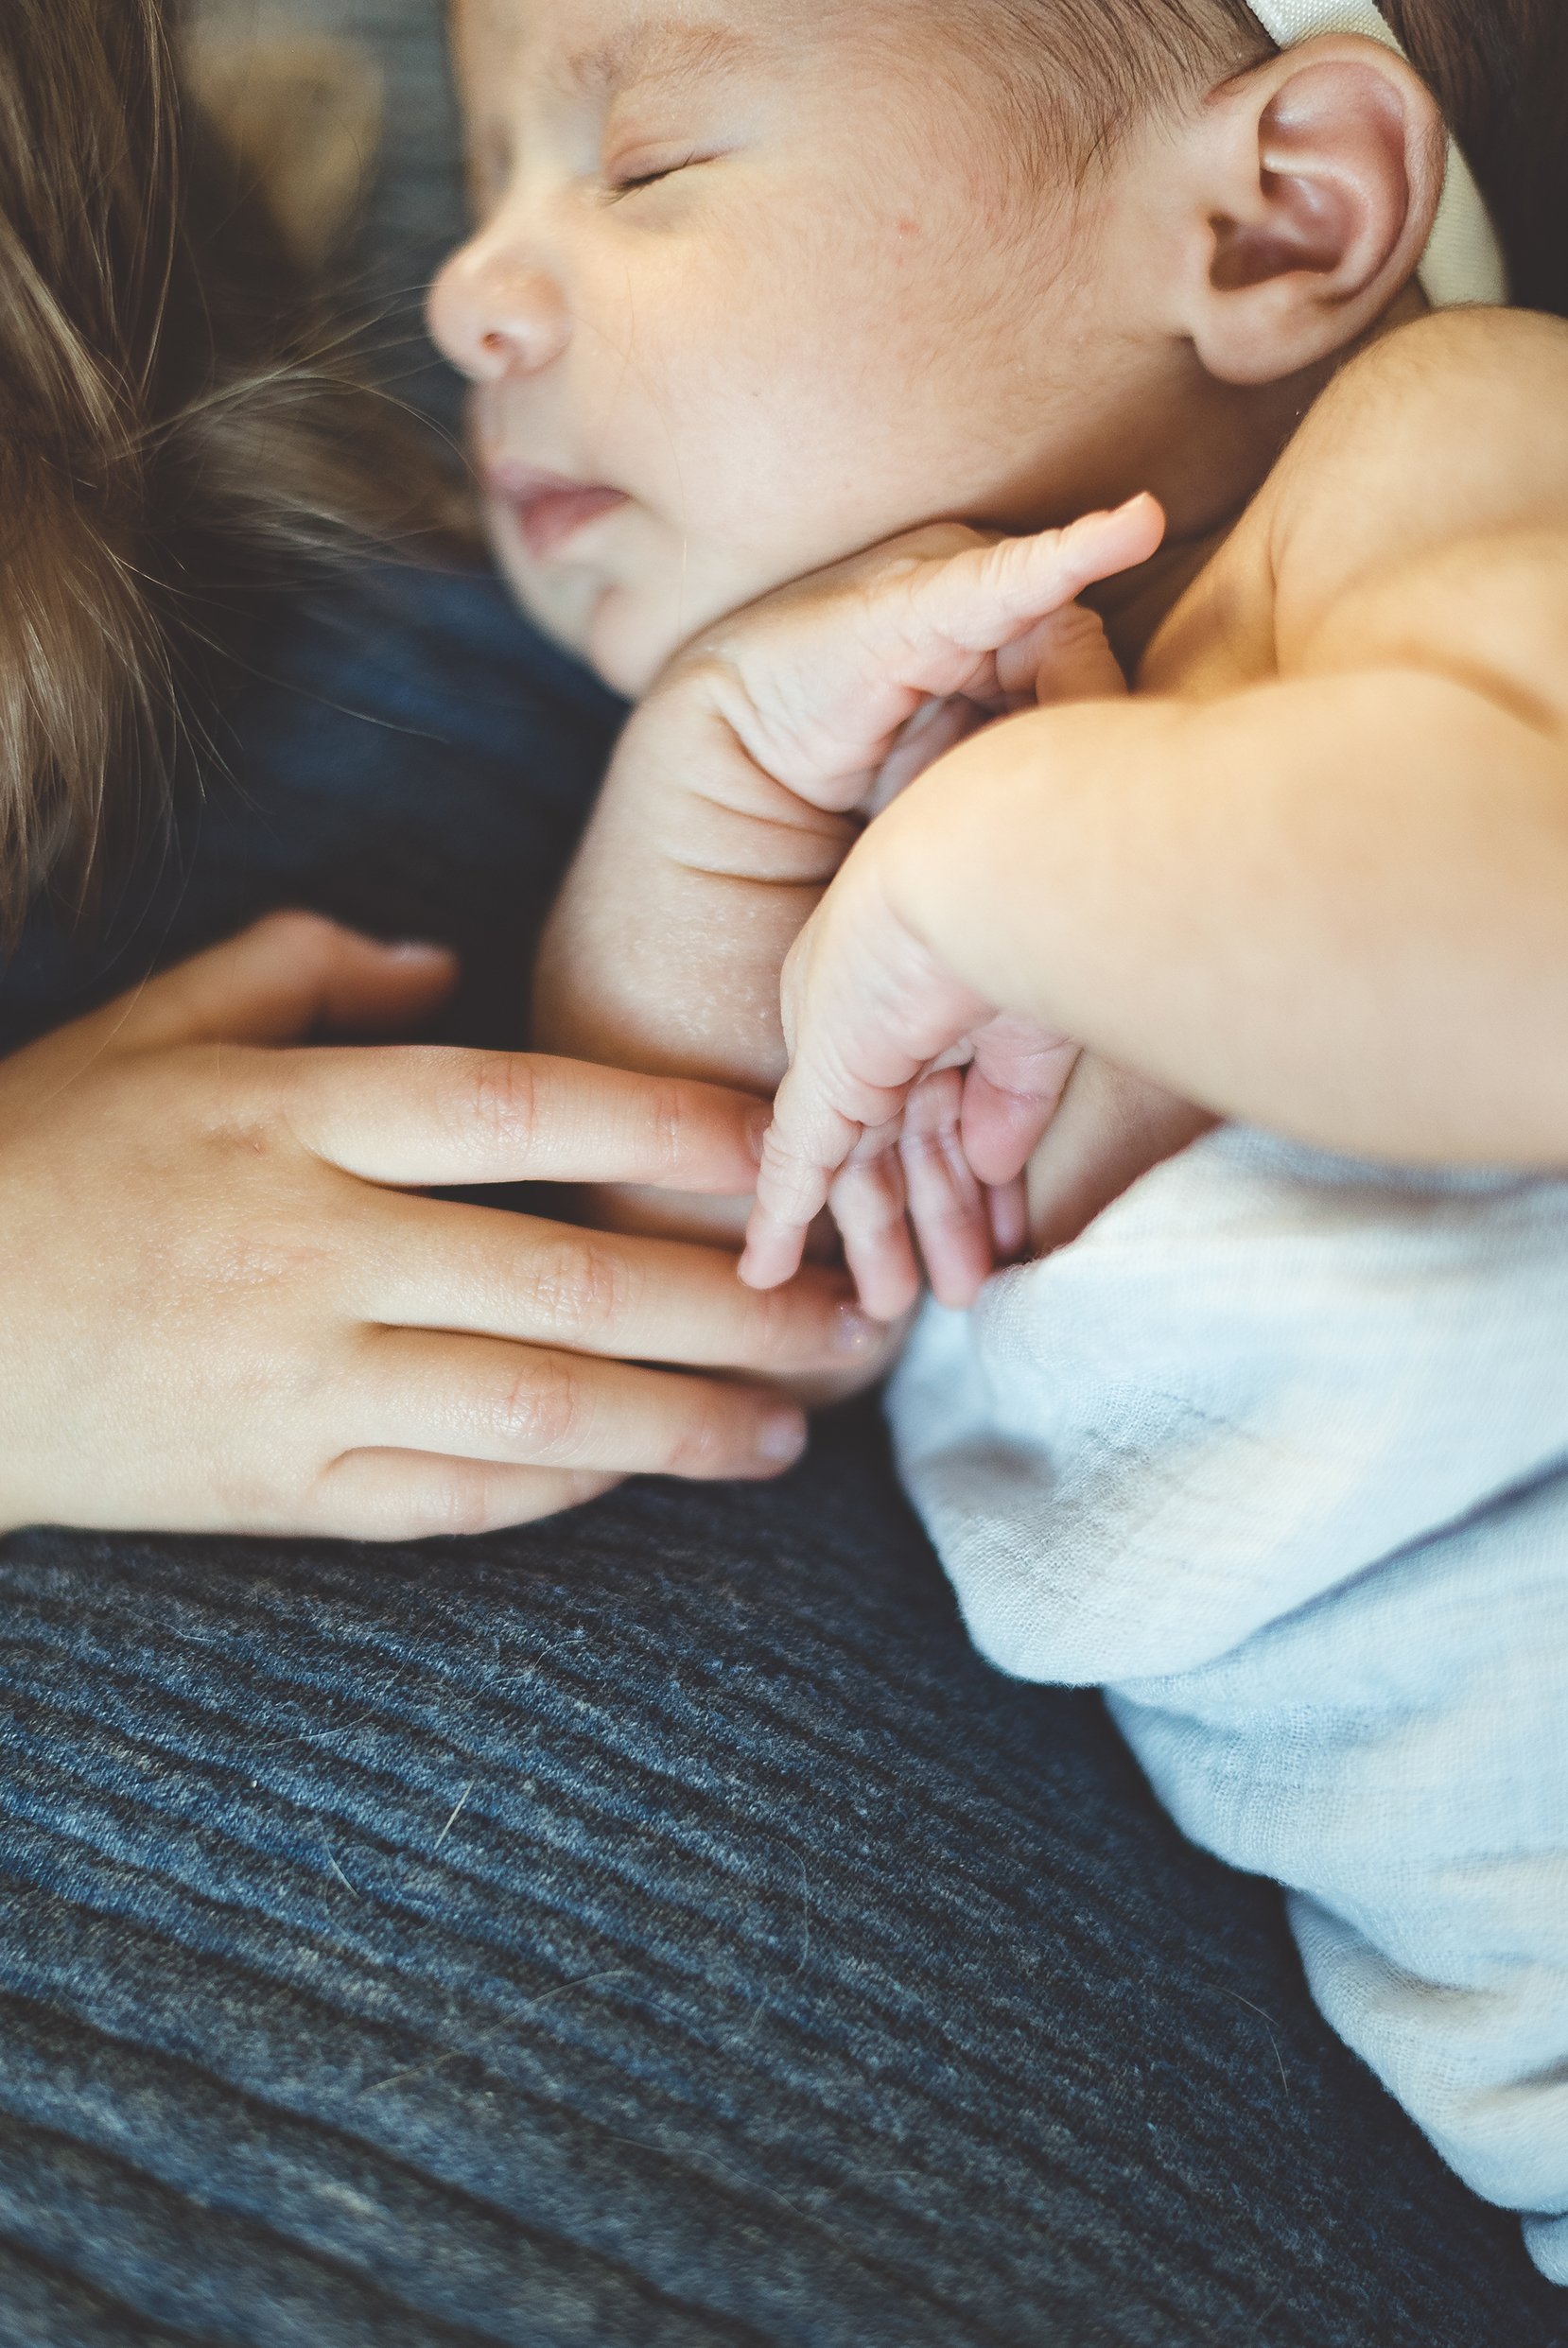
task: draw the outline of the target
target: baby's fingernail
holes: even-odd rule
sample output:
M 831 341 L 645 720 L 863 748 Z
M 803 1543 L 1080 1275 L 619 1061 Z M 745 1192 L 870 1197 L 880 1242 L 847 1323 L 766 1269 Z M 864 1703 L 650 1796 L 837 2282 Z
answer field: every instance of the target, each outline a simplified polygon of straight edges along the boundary
M 782 1411 L 764 1420 L 758 1446 L 758 1458 L 772 1465 L 792 1465 L 805 1451 L 810 1436 L 805 1415 L 795 1411 Z
M 835 1319 L 834 1350 L 842 1354 L 862 1358 L 876 1349 L 886 1337 L 885 1328 L 855 1306 L 845 1303 L 838 1308 Z
M 754 1162 L 760 1165 L 763 1158 L 766 1140 L 773 1124 L 773 1111 L 770 1105 L 760 1104 L 749 1117 L 747 1122 L 747 1141 Z

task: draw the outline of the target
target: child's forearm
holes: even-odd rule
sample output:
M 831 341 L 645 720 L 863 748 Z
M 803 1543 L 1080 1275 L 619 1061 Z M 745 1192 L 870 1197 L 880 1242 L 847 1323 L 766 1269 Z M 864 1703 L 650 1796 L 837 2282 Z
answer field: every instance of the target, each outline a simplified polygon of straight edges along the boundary
M 1006 722 L 953 753 L 884 818 L 883 881 L 907 926 L 984 1000 L 1064 1031 L 1217 1112 L 1256 1121 L 1332 1147 L 1419 1159 L 1542 1164 L 1568 1157 L 1568 744 L 1448 677 L 1391 670 L 1280 683 L 1206 705 L 1150 700 L 1035 712 Z

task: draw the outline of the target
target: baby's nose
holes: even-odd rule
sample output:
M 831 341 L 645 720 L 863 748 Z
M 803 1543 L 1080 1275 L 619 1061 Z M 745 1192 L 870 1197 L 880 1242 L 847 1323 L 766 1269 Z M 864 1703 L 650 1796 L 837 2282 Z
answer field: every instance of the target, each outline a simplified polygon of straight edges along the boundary
M 562 354 L 570 337 L 570 318 L 561 286 L 546 269 L 486 235 L 460 248 L 444 265 L 431 290 L 428 308 L 431 335 L 444 354 L 463 374 L 476 383 L 497 382 L 512 372 L 535 373 Z

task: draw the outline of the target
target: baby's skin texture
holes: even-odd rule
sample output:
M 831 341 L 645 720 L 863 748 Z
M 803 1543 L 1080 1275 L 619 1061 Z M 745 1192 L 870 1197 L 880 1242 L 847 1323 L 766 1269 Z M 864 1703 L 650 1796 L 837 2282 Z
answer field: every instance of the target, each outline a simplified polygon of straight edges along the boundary
M 1058 531 L 993 541 L 955 525 L 938 525 L 842 565 L 705 635 L 647 699 L 631 724 L 592 836 L 541 959 L 536 994 L 542 1020 L 585 1054 L 632 1055 L 651 1071 L 704 1067 L 739 1084 L 772 1085 L 783 1072 L 777 974 L 808 905 L 837 870 L 860 826 L 985 711 L 1125 692 L 1099 619 L 1073 600 L 1085 585 L 1148 558 L 1159 545 L 1163 516 L 1147 497 Z M 958 1071 L 927 1078 L 891 1150 L 872 1152 L 835 1182 L 831 1205 L 864 1302 L 890 1322 L 913 1304 L 919 1278 L 905 1226 L 906 1205 L 936 1295 L 967 1304 L 999 1253 L 1016 1254 L 1027 1236 L 1019 1171 L 1058 1104 L 1077 1052 L 1022 1022 L 1002 1021 L 987 1035 L 988 1087 L 970 1086 L 967 1149 L 957 1133 Z M 623 992 L 584 996 L 575 975 L 584 963 L 618 975 Z M 637 1220 L 671 1214 L 669 1197 L 637 1201 Z M 651 968 L 663 973 L 656 992 L 641 995 L 636 983 Z M 714 992 L 715 949 L 723 950 L 724 990 Z M 607 999 L 617 1005 L 612 1032 L 600 1027 Z M 688 1202 L 678 1214 L 712 1213 L 709 1202 Z M 605 1205 L 624 1218 L 625 1198 Z
M 1133 125 L 1086 180 L 1047 185 L 1011 163 L 985 93 L 939 44 L 940 9 L 842 9 L 730 0 L 661 26 L 620 0 L 465 0 L 458 18 L 482 223 L 436 288 L 436 332 L 478 385 L 477 429 L 498 553 L 531 611 L 646 705 L 627 739 L 558 914 L 541 975 L 541 1039 L 623 1067 L 697 1070 L 771 1092 L 786 1059 L 773 977 L 838 864 L 847 862 L 790 966 L 793 1071 L 782 1098 L 747 1270 L 760 1285 L 787 1278 L 835 1174 L 857 1149 L 891 1156 L 911 1086 L 1008 1019 L 1060 1073 L 1089 1045 L 1033 1170 L 1037 1239 L 1066 1236 L 1104 1194 L 1215 1115 L 1246 1116 L 1336 1146 L 1420 1157 L 1554 1161 L 1568 1146 L 1558 1057 L 1568 987 L 1560 918 L 1568 864 L 1561 645 L 1568 635 L 1568 332 L 1501 313 L 1424 321 L 1412 283 L 1437 198 L 1442 137 L 1429 94 L 1399 58 L 1355 39 L 1316 40 Z M 925 526 L 1033 532 L 1148 490 L 1167 516 L 1160 550 L 1093 599 L 1134 694 L 1058 687 L 939 757 L 862 836 L 843 786 L 868 746 L 838 729 L 781 774 L 715 688 L 781 625 L 845 629 L 845 577 L 820 574 Z M 958 1231 L 942 1277 L 956 1298 L 984 1267 L 973 1155 L 950 1147 L 960 1081 L 949 1075 L 934 1119 L 950 1182 L 924 1227 Z M 736 750 L 796 807 L 789 824 L 736 826 Z M 985 1067 L 968 1080 L 969 1139 L 991 1183 L 1010 1169 L 976 1137 Z M 881 1313 L 910 1276 L 883 1253 Z M 981 679 L 983 704 L 1019 691 L 1018 673 Z M 775 739 L 801 712 L 760 712 Z
M 1073 1036 L 1214 1111 L 1330 1147 L 1412 1163 L 1558 1167 L 1568 1141 L 1550 1040 L 1565 1011 L 1561 911 L 1568 883 L 1568 453 L 1560 421 L 1568 390 L 1568 334 L 1557 322 L 1478 312 L 1412 325 L 1357 360 L 1323 400 L 1236 530 L 1153 639 L 1127 702 L 1019 717 L 933 768 L 857 846 L 789 961 L 783 1000 L 792 1061 L 767 1146 L 744 1275 L 768 1287 L 795 1268 L 802 1234 L 845 1157 L 896 1126 L 910 1087 L 934 1060 L 976 1057 L 966 1086 L 974 1094 L 999 1017 Z

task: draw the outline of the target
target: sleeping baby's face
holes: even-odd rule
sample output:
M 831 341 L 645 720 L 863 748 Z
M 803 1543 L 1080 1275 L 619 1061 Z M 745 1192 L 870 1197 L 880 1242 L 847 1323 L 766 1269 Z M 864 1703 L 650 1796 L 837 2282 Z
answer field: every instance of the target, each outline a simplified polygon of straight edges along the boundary
M 638 692 L 692 633 L 779 584 L 932 518 L 1036 526 L 1141 487 L 1160 399 L 1125 311 L 1112 304 L 1118 240 L 1135 233 L 1102 184 L 1093 206 L 1007 164 L 978 64 L 956 54 L 928 0 L 458 0 L 457 32 L 479 229 L 445 268 L 431 301 L 437 339 L 477 386 L 475 440 L 498 555 L 530 613 L 622 690 Z

